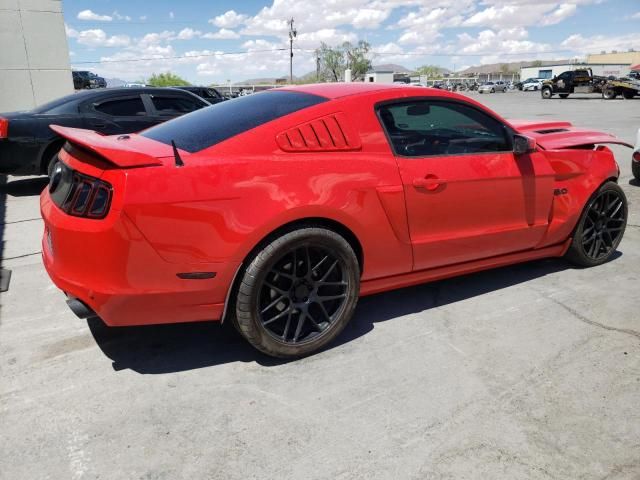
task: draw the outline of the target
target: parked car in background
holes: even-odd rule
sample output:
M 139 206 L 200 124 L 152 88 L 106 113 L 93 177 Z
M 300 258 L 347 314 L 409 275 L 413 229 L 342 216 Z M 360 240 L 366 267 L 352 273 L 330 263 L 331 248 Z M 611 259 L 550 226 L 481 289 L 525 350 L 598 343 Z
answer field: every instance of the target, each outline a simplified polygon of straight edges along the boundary
M 527 81 L 523 82 L 522 86 L 522 90 L 525 91 L 537 91 L 541 89 L 543 84 L 543 80 L 541 79 L 528 79 Z
M 188 91 L 202 98 L 211 104 L 215 104 L 225 100 L 225 98 L 215 89 L 210 87 L 196 86 L 176 86 L 175 88 L 183 90 Z
M 109 326 L 227 319 L 258 350 L 277 357 L 298 357 L 316 352 L 337 337 L 354 314 L 358 297 L 489 268 L 549 257 L 563 257 L 584 268 L 613 260 L 627 222 L 627 200 L 617 182 L 619 171 L 611 149 L 599 144 L 624 143 L 612 135 L 573 127 L 569 122 L 508 121 L 464 95 L 418 87 L 365 83 L 327 83 L 279 88 L 225 102 L 123 138 L 81 130 L 52 126 L 68 142 L 40 202 L 44 226 L 42 260 L 53 282 L 67 294 L 69 306 L 81 317 L 98 316 Z
M 98 88 L 106 88 L 106 80 L 102 77 L 100 77 L 93 73 L 88 71 L 72 71 L 73 82 L 75 90 L 80 90 Z
M 632 155 L 632 172 L 634 177 L 638 180 L 640 180 L 640 128 L 637 133 L 637 137 L 634 152 Z
M 494 93 L 498 91 L 505 92 L 507 88 L 506 82 L 486 82 L 478 88 L 478 93 Z
M 91 129 L 106 135 L 133 133 L 209 105 L 206 101 L 189 92 L 168 88 L 112 88 L 114 89 L 86 90 L 53 101 L 26 112 L 16 112 L 0 114 L 0 173 L 19 175 L 43 174 L 48 172 L 64 142 L 63 138 L 50 129 L 48 125 L 55 124 L 70 127 Z

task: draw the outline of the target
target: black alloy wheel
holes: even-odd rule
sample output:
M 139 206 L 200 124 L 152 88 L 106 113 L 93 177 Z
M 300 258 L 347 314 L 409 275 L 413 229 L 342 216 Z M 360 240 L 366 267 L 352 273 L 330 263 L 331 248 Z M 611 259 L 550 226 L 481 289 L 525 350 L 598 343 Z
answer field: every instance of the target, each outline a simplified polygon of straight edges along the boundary
M 588 257 L 594 260 L 598 260 L 609 255 L 611 251 L 615 250 L 619 243 L 626 224 L 626 215 L 624 201 L 615 191 L 603 191 L 592 202 L 585 219 L 582 231 L 582 245 L 585 252 Z
M 346 305 L 349 279 L 345 274 L 346 265 L 328 248 L 317 245 L 303 245 L 286 252 L 272 267 L 262 282 L 258 310 L 262 327 L 276 339 L 290 345 L 302 344 L 320 336 L 333 324 Z
M 238 288 L 235 313 L 236 324 L 240 332 L 254 347 L 267 354 L 283 358 L 300 357 L 317 351 L 337 336 L 352 317 L 359 294 L 360 266 L 351 245 L 340 235 L 333 231 L 318 227 L 305 227 L 285 234 L 271 242 L 253 256 L 250 260 Z
M 593 266 L 601 264 L 609 260 L 621 242 L 626 227 L 628 211 L 626 197 L 620 187 L 612 182 L 606 182 L 591 199 L 584 210 L 575 232 L 573 241 L 567 253 L 567 258 L 574 263 L 581 266 Z

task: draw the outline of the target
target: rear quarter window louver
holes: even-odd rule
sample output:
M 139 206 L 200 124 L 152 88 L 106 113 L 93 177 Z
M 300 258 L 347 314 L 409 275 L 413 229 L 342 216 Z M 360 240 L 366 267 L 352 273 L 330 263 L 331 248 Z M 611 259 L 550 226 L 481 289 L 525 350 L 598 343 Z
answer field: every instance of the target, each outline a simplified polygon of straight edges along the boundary
M 299 125 L 280 133 L 276 137 L 277 144 L 284 151 L 290 152 L 329 151 L 352 151 L 361 149 L 361 142 L 359 136 L 351 126 L 343 112 L 333 113 Z

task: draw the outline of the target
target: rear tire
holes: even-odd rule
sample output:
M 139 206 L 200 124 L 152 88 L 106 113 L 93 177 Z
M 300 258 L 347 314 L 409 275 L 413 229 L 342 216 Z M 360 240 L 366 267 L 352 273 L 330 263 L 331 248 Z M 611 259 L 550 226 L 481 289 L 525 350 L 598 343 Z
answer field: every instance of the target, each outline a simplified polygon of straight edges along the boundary
M 612 89 L 611 88 L 607 88 L 602 91 L 602 95 L 603 99 L 610 100 L 614 99 L 617 97 L 617 93 Z
M 626 90 L 622 92 L 622 94 L 625 99 L 632 99 L 636 96 L 635 92 Z
M 250 259 L 238 288 L 235 309 L 237 324 L 240 332 L 255 348 L 268 355 L 281 358 L 292 358 L 304 356 L 318 351 L 338 336 L 353 315 L 359 295 L 360 270 L 357 258 L 349 243 L 341 236 L 333 231 L 317 227 L 305 227 L 282 235 L 254 254 Z
M 602 264 L 610 260 L 622 239 L 626 227 L 628 212 L 627 199 L 622 189 L 616 183 L 609 181 L 600 187 L 590 199 L 584 209 L 574 233 L 572 242 L 565 256 L 568 261 L 580 267 L 590 267 Z

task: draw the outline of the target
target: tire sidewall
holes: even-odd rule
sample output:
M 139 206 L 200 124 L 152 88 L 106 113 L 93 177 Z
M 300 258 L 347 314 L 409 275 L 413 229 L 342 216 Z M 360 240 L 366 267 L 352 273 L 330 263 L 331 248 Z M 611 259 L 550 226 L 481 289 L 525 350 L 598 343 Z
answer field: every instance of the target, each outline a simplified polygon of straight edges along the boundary
M 609 261 L 617 249 L 625 233 L 628 219 L 628 205 L 626 196 L 618 184 L 611 182 L 606 182 L 591 196 L 584 209 L 574 232 L 573 240 L 568 253 L 569 259 L 580 266 L 588 267 L 601 265 Z M 600 194 L 608 190 L 613 191 L 619 194 L 623 200 L 624 218 L 622 229 L 611 250 L 607 255 L 599 259 L 595 260 L 589 257 L 584 250 L 582 243 L 582 236 L 587 215 L 596 200 Z
M 268 245 L 256 255 L 246 269 L 244 276 L 250 275 L 254 280 L 253 288 L 247 290 L 240 287 L 248 300 L 248 311 L 241 311 L 236 303 L 236 315 L 241 332 L 256 348 L 270 355 L 280 357 L 301 357 L 317 352 L 338 336 L 352 317 L 358 300 L 360 275 L 357 259 L 352 249 L 346 240 L 331 231 L 318 228 L 307 228 L 286 234 Z M 304 246 L 315 246 L 331 249 L 341 263 L 349 282 L 347 298 L 342 307 L 342 312 L 326 331 L 316 338 L 298 345 L 290 345 L 276 339 L 261 323 L 259 312 L 259 301 L 262 285 L 273 266 L 290 250 Z

